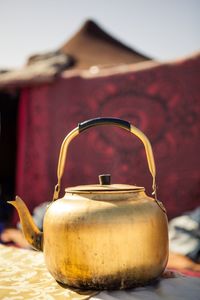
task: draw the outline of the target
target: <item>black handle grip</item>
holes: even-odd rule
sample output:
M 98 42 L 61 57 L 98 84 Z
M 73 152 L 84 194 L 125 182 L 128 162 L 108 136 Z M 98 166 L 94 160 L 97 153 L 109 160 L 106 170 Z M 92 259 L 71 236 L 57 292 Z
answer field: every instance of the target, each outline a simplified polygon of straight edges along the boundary
M 102 118 L 98 117 L 100 118 L 96 118 L 88 120 L 78 124 L 79 132 L 80 133 L 88 129 L 88 128 L 100 125 L 117 125 L 117 126 L 130 131 L 131 124 L 128 122 L 124 120 L 117 118 Z

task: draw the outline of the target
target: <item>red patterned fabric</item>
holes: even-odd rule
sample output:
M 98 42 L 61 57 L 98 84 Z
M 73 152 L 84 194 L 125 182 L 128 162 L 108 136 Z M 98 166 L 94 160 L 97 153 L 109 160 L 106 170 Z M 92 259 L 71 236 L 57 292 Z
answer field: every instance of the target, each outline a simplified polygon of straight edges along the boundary
M 169 217 L 173 217 L 187 210 L 195 208 L 200 202 L 200 138 L 200 56 L 175 64 L 165 64 L 138 71 L 132 71 L 102 77 L 84 78 L 78 76 L 67 78 L 59 78 L 53 83 L 24 89 L 21 96 L 19 124 L 18 160 L 17 171 L 17 194 L 23 198 L 31 210 L 41 202 L 51 200 L 56 182 L 57 164 L 60 146 L 65 136 L 82 121 L 96 117 L 117 117 L 129 121 L 144 132 L 152 143 L 157 169 L 158 196 L 167 208 Z M 69 148 L 63 181 L 61 196 L 64 192 L 64 187 L 98 182 L 98 175 L 104 173 L 112 173 L 112 183 L 120 183 L 135 184 L 146 187 L 147 193 L 151 194 L 151 177 L 148 169 L 143 145 L 137 138 L 124 130 L 111 126 L 102 126 L 89 129 L 74 139 Z

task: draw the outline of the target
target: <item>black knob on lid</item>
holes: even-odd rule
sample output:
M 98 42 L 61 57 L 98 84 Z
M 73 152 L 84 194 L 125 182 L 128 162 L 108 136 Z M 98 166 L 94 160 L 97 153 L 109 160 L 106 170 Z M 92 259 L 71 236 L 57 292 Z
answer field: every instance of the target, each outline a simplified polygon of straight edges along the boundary
M 111 183 L 111 175 L 109 174 L 101 174 L 103 175 L 99 175 L 99 181 L 100 185 L 110 185 Z

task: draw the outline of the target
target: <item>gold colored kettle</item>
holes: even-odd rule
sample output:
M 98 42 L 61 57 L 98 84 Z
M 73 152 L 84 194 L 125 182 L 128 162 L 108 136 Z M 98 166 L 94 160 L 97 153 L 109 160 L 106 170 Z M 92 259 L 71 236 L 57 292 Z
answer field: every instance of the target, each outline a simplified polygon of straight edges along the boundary
M 49 271 L 57 281 L 76 288 L 95 289 L 123 289 L 147 284 L 158 277 L 165 269 L 168 258 L 168 229 L 166 212 L 161 202 L 157 200 L 155 177 L 156 173 L 154 160 L 151 146 L 146 136 L 138 129 L 126 121 L 114 118 L 96 118 L 79 124 L 77 128 L 71 131 L 64 140 L 61 147 L 57 172 L 58 182 L 55 188 L 53 200 L 45 212 L 42 232 L 36 227 L 24 202 L 17 196 L 15 201 L 10 201 L 18 210 L 25 237 L 32 246 L 39 250 L 43 250 L 46 264 Z M 58 199 L 68 146 L 72 139 L 85 130 L 96 125 L 115 125 L 131 132 L 141 139 L 145 148 L 149 169 L 153 179 L 153 190 L 154 198 L 147 196 L 143 187 L 121 184 L 110 184 L 110 175 L 106 174 L 100 176 L 100 183 L 95 185 L 83 185 L 65 189 L 65 194 L 63 198 Z

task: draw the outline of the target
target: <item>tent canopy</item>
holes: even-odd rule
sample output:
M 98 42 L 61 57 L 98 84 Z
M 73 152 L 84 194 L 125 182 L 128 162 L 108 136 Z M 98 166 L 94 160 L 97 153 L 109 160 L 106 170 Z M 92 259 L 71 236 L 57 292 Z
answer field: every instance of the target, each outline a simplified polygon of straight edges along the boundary
M 0 73 L 0 88 L 12 86 L 21 86 L 40 83 L 49 82 L 53 81 L 57 76 L 65 70 L 80 70 L 87 69 L 94 65 L 103 68 L 123 64 L 133 64 L 150 60 L 149 58 L 126 46 L 114 38 L 102 29 L 93 21 L 90 20 L 85 22 L 85 23 L 77 33 L 68 41 L 62 46 L 54 51 L 47 52 L 47 53 L 32 55 L 28 60 L 26 65 L 22 69 L 5 72 Z

